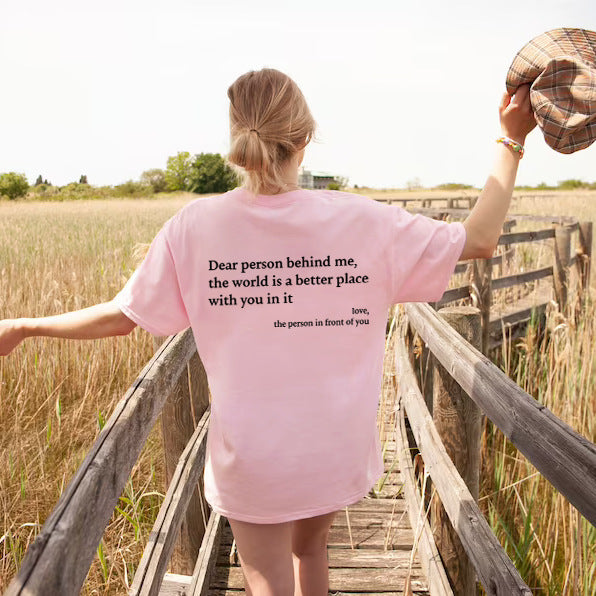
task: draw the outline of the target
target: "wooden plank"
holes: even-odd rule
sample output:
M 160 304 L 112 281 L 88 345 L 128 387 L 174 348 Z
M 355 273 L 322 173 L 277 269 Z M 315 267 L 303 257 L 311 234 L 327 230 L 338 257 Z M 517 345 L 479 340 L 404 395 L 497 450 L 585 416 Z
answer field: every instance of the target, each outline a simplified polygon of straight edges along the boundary
M 183 575 L 182 574 L 166 573 L 163 580 L 159 593 L 159 596 L 187 596 L 187 590 L 191 580 L 191 576 Z
M 579 224 L 579 236 L 578 240 L 579 246 L 579 252 L 577 256 L 577 262 L 579 270 L 580 284 L 583 292 L 589 289 L 590 281 L 591 260 L 593 239 L 593 223 L 590 221 L 586 221 Z M 583 294 L 583 299 L 587 294 Z
M 226 518 L 212 511 L 205 535 L 197 560 L 188 592 L 188 596 L 205 596 L 209 593 L 209 589 L 214 569 L 218 554 L 224 527 L 227 523 Z
M 555 237 L 555 232 L 553 228 L 543 230 L 526 232 L 519 232 L 504 234 L 501 235 L 497 243 L 499 245 L 508 245 L 520 243 L 539 241 L 549 239 Z
M 377 551 L 366 549 L 344 549 L 330 548 L 328 551 L 328 557 L 329 567 L 340 568 L 403 568 L 410 565 L 410 552 L 406 550 L 390 550 L 386 551 L 382 550 Z M 229 553 L 223 552 L 219 552 L 216 565 L 225 566 L 229 564 Z M 419 561 L 415 560 L 412 566 L 418 569 L 422 568 Z
M 481 436 L 481 413 L 478 407 L 465 393 L 441 365 L 435 367 L 433 411 L 432 417 L 442 444 L 476 503 L 479 495 Z M 431 526 L 436 545 L 455 593 L 465 595 L 476 596 L 476 579 L 474 569 L 458 536 L 456 529 L 451 525 L 439 498 L 436 495 L 431 504 Z M 487 328 L 481 326 L 481 314 L 478 309 L 468 306 L 443 309 L 437 314 L 463 337 L 478 349 L 483 342 L 485 329 L 488 337 L 488 321 L 483 321 Z M 488 339 L 484 345 L 488 349 Z
M 471 285 L 466 285 L 446 290 L 440 300 L 436 303 L 436 307 L 439 308 L 448 303 L 453 301 L 465 299 L 470 297 L 471 291 Z
M 526 308 L 505 314 L 501 313 L 496 313 L 495 318 L 490 321 L 490 333 L 502 332 L 503 327 L 507 328 L 520 323 L 528 321 L 534 316 L 543 316 L 546 310 L 547 302 L 541 302 Z
M 352 548 L 352 543 L 355 549 L 384 549 L 387 537 L 387 530 L 383 528 L 351 528 L 351 534 L 347 527 L 344 528 L 332 527 L 329 534 L 328 547 L 333 548 L 348 549 Z M 388 550 L 410 550 L 413 544 L 414 536 L 410 528 L 403 528 L 397 532 L 393 532 L 388 546 Z M 233 537 L 230 528 L 224 528 L 222 539 L 222 545 L 228 546 L 232 544 Z
M 407 304 L 405 308 L 409 319 L 438 359 L 482 410 L 505 435 L 556 488 L 595 526 L 596 519 L 596 445 L 575 431 L 519 387 L 491 362 L 468 344 L 452 329 L 440 319 L 430 306 L 421 304 Z
M 492 301 L 493 303 L 492 286 L 492 264 L 490 259 L 476 259 L 474 263 L 473 277 L 474 281 L 474 291 L 481 318 L 481 351 L 486 354 L 488 352 L 489 334 L 489 329 Z
M 196 349 L 192 332 L 188 330 L 168 339 L 147 364 L 121 400 L 42 528 L 41 532 L 28 550 L 20 570 L 9 586 L 6 595 L 29 594 L 78 594 L 85 579 L 103 533 L 135 463 L 169 393 Z
M 568 227 L 559 227 L 555 229 L 555 236 L 553 278 L 555 295 L 561 312 L 565 313 L 567 308 L 569 277 L 571 262 L 571 233 Z
M 458 274 L 466 272 L 470 266 L 474 265 L 474 260 L 466 260 L 464 261 L 459 261 L 455 268 L 454 274 Z M 503 254 L 499 254 L 490 258 L 491 263 L 493 266 L 502 264 L 504 255 Z
M 523 581 L 491 530 L 469 490 L 446 452 L 415 381 L 415 377 L 410 364 L 405 344 L 399 340 L 396 344 L 396 366 L 400 376 L 399 391 L 407 412 L 409 422 L 427 470 L 430 474 L 443 505 L 484 587 L 488 594 L 499 594 L 531 596 L 531 591 Z
M 426 589 L 426 583 L 420 569 L 413 568 L 409 571 L 407 567 L 401 569 L 381 568 L 329 568 L 329 591 L 345 590 L 351 592 L 365 591 L 370 592 L 394 591 L 403 587 L 406 577 L 410 574 L 413 588 Z M 242 589 L 244 585 L 242 570 L 238 567 L 216 567 L 212 583 L 212 589 Z
M 454 596 L 439 554 L 426 516 L 421 518 L 420 513 L 423 509 L 420 495 L 416 488 L 416 484 L 405 425 L 404 409 L 402 405 L 400 409 L 400 420 L 397 434 L 400 441 L 399 453 L 401 466 L 404 471 L 405 481 L 404 492 L 408 505 L 408 512 L 411 526 L 417 529 L 417 535 L 419 535 L 418 550 L 422 563 L 422 568 L 428 583 L 429 589 L 433 596 Z
M 183 372 L 164 405 L 161 415 L 161 424 L 166 480 L 165 491 L 169 487 L 180 458 L 193 434 L 199 421 L 210 404 L 208 383 L 205 370 L 199 355 L 195 352 L 187 365 L 187 370 Z M 173 572 L 186 575 L 191 575 L 201 544 L 209 514 L 209 507 L 203 495 L 202 485 L 199 491 L 194 491 L 185 514 L 170 562 L 169 568 Z M 167 338 L 155 337 L 153 343 L 159 345 Z
M 348 507 L 350 515 L 354 511 L 368 511 L 372 510 L 377 511 L 385 511 L 389 512 L 397 508 L 397 510 L 405 510 L 405 501 L 401 498 L 391 499 L 365 498 L 357 503 Z
M 546 267 L 518 274 L 500 277 L 498 278 L 492 279 L 492 290 L 498 290 L 521 284 L 539 280 L 553 275 L 553 266 Z
M 203 472 L 205 458 L 208 426 L 210 412 L 206 410 L 181 457 L 161 507 L 134 577 L 133 583 L 129 595 L 134 596 L 156 596 L 167 568 L 186 509 L 193 493 L 196 489 L 199 479 Z
M 333 596 L 410 596 L 402 591 L 395 591 L 373 592 L 368 591 L 362 592 L 344 591 L 340 590 L 340 591 L 329 592 Z M 210 596 L 237 596 L 244 594 L 244 590 L 238 589 L 215 589 L 210 591 Z M 414 596 L 428 596 L 429 594 L 428 590 L 414 587 L 410 594 Z

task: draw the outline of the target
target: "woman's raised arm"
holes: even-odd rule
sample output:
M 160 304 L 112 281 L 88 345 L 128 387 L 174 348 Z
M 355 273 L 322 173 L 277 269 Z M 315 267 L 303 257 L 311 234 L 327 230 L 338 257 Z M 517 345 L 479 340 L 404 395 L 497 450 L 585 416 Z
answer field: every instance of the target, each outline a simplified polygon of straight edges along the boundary
M 115 302 L 111 301 L 72 312 L 46 317 L 9 319 L 0 321 L 0 356 L 6 356 L 22 341 L 28 337 L 39 336 L 73 339 L 94 339 L 129 334 L 137 325 L 123 314 Z
M 507 212 L 509 208 L 521 154 L 499 142 L 496 162 L 473 210 L 464 222 L 467 238 L 460 259 L 464 260 L 474 258 L 489 258 L 496 247 Z M 499 107 L 501 125 L 503 136 L 523 146 L 527 135 L 536 125 L 529 98 L 529 84 L 519 88 L 513 97 L 505 93 Z

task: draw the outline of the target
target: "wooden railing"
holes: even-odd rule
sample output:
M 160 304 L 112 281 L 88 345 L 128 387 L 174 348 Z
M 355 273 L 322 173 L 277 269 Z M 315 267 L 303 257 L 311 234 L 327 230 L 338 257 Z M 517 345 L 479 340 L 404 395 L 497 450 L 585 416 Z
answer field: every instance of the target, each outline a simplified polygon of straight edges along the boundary
M 533 296 L 529 303 L 521 303 L 519 307 L 493 316 L 493 293 L 508 288 L 518 287 L 552 277 L 552 294 L 561 312 L 566 312 L 569 304 L 569 291 L 571 283 L 571 273 L 575 267 L 577 274 L 579 297 L 587 295 L 590 283 L 593 225 L 591 221 L 579 222 L 571 217 L 554 217 L 523 215 L 514 215 L 505 222 L 504 233 L 499 237 L 498 246 L 501 253 L 490 258 L 457 263 L 455 274 L 467 274 L 470 282 L 448 289 L 437 303 L 432 305 L 437 309 L 452 303 L 476 305 L 480 310 L 482 330 L 482 350 L 485 354 L 502 343 L 502 333 L 505 328 L 515 328 L 524 331 L 520 324 L 527 322 L 534 316 L 543 314 L 552 295 Z M 513 259 L 516 245 L 552 241 L 553 257 L 551 265 L 527 271 L 494 277 L 495 266 L 502 272 Z M 410 210 L 438 218 L 464 219 L 470 211 L 466 209 L 441 210 L 418 208 Z M 550 227 L 533 231 L 511 232 L 518 222 L 547 223 Z M 572 244 L 576 246 L 575 254 L 572 254 Z M 509 339 L 517 337 L 514 332 Z M 577 236 L 574 243 L 573 235 Z
M 479 327 L 479 311 L 470 307 L 456 307 L 439 314 L 429 305 L 409 304 L 405 306 L 406 321 L 421 338 L 441 366 L 436 368 L 432 417 L 413 369 L 404 324 L 396 345 L 396 362 L 402 417 L 398 434 L 403 439 L 406 435 L 404 419 L 405 414 L 426 468 L 448 517 L 468 559 L 455 551 L 452 540 L 441 553 L 451 580 L 460 594 L 475 594 L 474 571 L 488 594 L 531 594 L 496 541 L 476 504 L 478 492 L 478 457 L 480 450 L 480 412 L 487 416 L 554 487 L 592 524 L 596 526 L 596 446 L 568 426 L 513 382 L 478 350 L 468 343 L 443 317 L 460 319 L 460 329 Z M 441 393 L 447 384 L 449 405 L 441 404 Z M 401 452 L 409 455 L 410 446 L 403 442 Z M 419 507 L 415 501 L 410 507 L 417 511 Z M 409 464 L 404 459 L 402 469 Z M 406 482 L 413 483 L 406 474 Z
M 79 593 L 108 522 L 146 440 L 168 398 L 170 411 L 175 411 L 181 399 L 191 394 L 191 400 L 183 405 L 189 411 L 194 410 L 197 423 L 172 475 L 168 490 L 133 582 L 131 594 L 157 594 L 168 562 L 173 554 L 176 536 L 185 523 L 193 526 L 194 542 L 200 546 L 205 528 L 192 522 L 201 512 L 202 501 L 189 510 L 188 506 L 196 492 L 203 469 L 206 447 L 206 435 L 209 416 L 209 398 L 204 371 L 198 357 L 191 329 L 166 339 L 129 389 L 104 427 L 87 456 L 68 486 L 34 542 L 29 548 L 18 573 L 9 586 L 6 595 L 74 595 Z M 194 562 L 198 553 L 198 545 L 191 555 Z M 193 549 L 183 544 L 181 548 L 188 553 Z M 188 430 L 173 427 L 176 434 Z

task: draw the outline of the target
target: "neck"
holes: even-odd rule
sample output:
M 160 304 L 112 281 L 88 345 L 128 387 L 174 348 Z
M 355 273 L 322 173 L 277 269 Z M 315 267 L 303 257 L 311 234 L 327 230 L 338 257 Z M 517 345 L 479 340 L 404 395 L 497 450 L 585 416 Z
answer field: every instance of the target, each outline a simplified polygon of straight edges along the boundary
M 283 173 L 281 179 L 288 189 L 289 190 L 298 189 L 298 170 L 299 166 L 296 159 L 290 159 L 287 163 L 283 170 Z

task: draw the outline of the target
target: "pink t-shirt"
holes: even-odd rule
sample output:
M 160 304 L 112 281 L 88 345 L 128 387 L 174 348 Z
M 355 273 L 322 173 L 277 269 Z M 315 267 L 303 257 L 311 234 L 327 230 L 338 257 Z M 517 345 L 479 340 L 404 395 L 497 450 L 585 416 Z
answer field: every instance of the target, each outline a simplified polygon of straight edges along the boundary
M 255 196 L 240 187 L 223 195 L 193 201 L 167 222 L 154 240 L 145 259 L 115 299 L 124 314 L 154 335 L 171 335 L 191 326 L 209 381 L 212 399 L 205 472 L 205 496 L 214 510 L 233 519 L 261 523 L 276 523 L 328 513 L 355 502 L 365 495 L 384 471 L 375 419 L 381 385 L 387 310 L 395 302 L 439 300 L 464 246 L 465 230 L 461 224 L 440 222 L 359 196 L 341 192 L 298 190 L 274 196 Z

